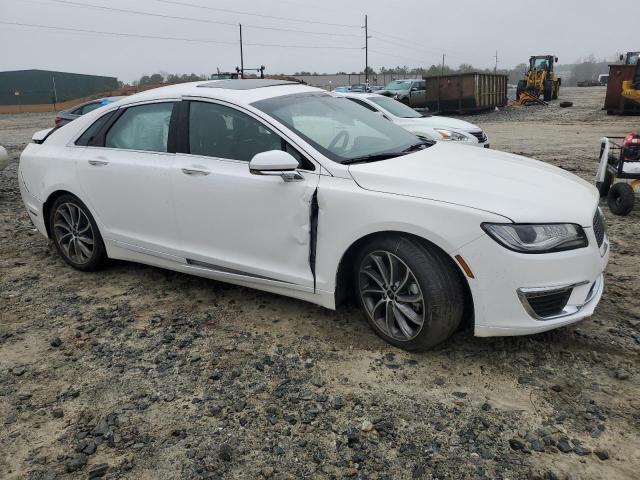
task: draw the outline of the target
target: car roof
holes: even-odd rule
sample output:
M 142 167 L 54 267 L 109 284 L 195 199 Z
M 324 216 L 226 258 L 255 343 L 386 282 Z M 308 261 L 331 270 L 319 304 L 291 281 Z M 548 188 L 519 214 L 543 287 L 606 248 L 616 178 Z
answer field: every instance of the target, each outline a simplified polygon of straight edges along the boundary
M 309 92 L 327 92 L 324 90 L 293 82 L 278 80 L 246 79 L 224 79 L 220 80 L 193 82 L 171 85 L 148 90 L 126 97 L 118 102 L 119 106 L 148 101 L 167 99 L 179 99 L 185 97 L 195 97 L 225 100 L 233 103 L 246 105 L 261 100 L 291 94 Z

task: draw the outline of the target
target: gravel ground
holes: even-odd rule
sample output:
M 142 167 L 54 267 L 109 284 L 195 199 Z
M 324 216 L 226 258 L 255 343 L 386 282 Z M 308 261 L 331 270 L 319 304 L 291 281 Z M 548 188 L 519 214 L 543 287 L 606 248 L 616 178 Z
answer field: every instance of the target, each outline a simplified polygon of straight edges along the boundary
M 612 251 L 603 300 L 592 318 L 570 327 L 530 337 L 478 339 L 465 330 L 433 351 L 414 355 L 389 347 L 372 333 L 357 310 L 349 307 L 333 312 L 295 300 L 140 265 L 117 262 L 98 274 L 83 274 L 67 267 L 46 240 L 34 231 L 20 201 L 16 178 L 18 155 L 34 131 L 52 125 L 52 114 L 0 115 L 0 143 L 9 149 L 11 164 L 0 176 L 0 477 L 9 479 L 98 478 L 175 479 L 207 478 L 516 479 L 635 479 L 640 468 L 640 295 L 638 239 L 640 235 L 640 208 L 625 219 L 608 215 Z M 487 130 L 493 147 L 535 157 L 593 180 L 601 135 L 621 135 L 639 126 L 638 117 L 608 117 L 600 110 L 605 92 L 602 88 L 562 89 L 561 99 L 575 101 L 574 108 L 519 107 L 466 118 Z

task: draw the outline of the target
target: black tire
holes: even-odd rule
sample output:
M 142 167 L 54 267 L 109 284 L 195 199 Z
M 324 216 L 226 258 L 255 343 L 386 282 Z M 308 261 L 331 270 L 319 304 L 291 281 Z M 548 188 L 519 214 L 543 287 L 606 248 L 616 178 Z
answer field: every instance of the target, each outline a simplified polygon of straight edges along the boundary
M 369 324 L 378 335 L 390 344 L 409 351 L 426 350 L 448 339 L 459 326 L 462 319 L 465 301 L 462 281 L 459 273 L 450 259 L 436 248 L 425 246 L 412 238 L 396 235 L 385 235 L 373 239 L 363 246 L 356 256 L 353 273 L 356 298 Z M 374 318 L 377 307 L 370 308 L 375 301 L 365 297 L 363 293 L 373 285 L 375 289 L 377 281 L 367 283 L 369 276 L 363 273 L 363 269 L 367 269 L 367 263 L 373 256 L 387 253 L 396 258 L 397 278 L 404 278 L 406 284 L 415 282 L 404 290 L 399 280 L 386 290 L 393 299 L 389 301 L 384 293 L 384 314 L 388 316 L 388 308 L 391 304 L 392 323 L 400 334 L 402 329 L 394 306 L 398 302 L 407 302 L 400 297 L 419 294 L 422 300 L 421 309 L 423 322 L 413 337 L 403 339 L 395 338 L 377 324 Z M 413 278 L 407 282 L 409 275 L 406 270 L 402 270 L 403 266 L 408 268 Z M 406 321 L 410 318 L 402 315 Z M 407 303 L 401 305 L 406 309 Z M 373 315 L 368 311 L 373 310 Z
M 524 80 L 519 80 L 517 84 L 516 95 L 516 100 L 518 100 L 522 91 L 524 91 L 526 88 L 526 81 Z
M 603 182 L 596 182 L 596 186 L 600 194 L 600 197 L 603 198 L 607 197 L 613 181 L 613 176 L 608 169 L 605 172 L 605 178 Z
M 96 223 L 87 206 L 78 198 L 70 194 L 65 194 L 55 200 L 49 212 L 49 229 L 50 235 L 56 248 L 66 263 L 78 270 L 88 272 L 97 270 L 104 266 L 108 258 L 105 246 Z M 66 248 L 61 243 L 68 229 L 60 226 L 59 218 L 64 217 L 63 210 L 68 216 L 73 207 L 77 209 L 79 219 L 83 215 L 83 223 L 79 220 L 72 238 L 89 238 L 80 234 L 82 228 L 84 235 L 89 231 L 93 242 L 90 255 L 78 252 L 78 246 L 73 247 L 77 255 L 70 254 L 71 247 Z
M 633 209 L 635 202 L 635 194 L 633 188 L 627 183 L 622 182 L 612 185 L 608 193 L 607 200 L 609 208 L 614 215 L 624 216 L 628 215 Z
M 573 106 L 573 102 L 568 101 L 564 101 L 559 104 L 559 106 L 562 108 L 566 108 L 571 107 Z
M 544 86 L 543 97 L 545 101 L 549 101 L 552 99 L 553 91 L 553 82 L 550 80 L 546 80 L 544 84 Z

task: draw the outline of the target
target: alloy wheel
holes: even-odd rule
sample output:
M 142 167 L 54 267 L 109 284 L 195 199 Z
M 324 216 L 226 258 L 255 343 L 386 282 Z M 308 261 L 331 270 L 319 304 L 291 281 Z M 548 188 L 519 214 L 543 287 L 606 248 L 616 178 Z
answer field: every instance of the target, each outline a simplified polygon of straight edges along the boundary
M 425 310 L 424 296 L 415 275 L 406 263 L 395 255 L 387 251 L 374 251 L 367 255 L 362 261 L 358 275 L 360 295 L 367 314 L 374 323 L 384 334 L 398 341 L 410 341 L 420 333 L 424 324 Z
M 56 210 L 53 223 L 55 239 L 64 255 L 72 262 L 82 265 L 90 261 L 93 255 L 95 238 L 91 222 L 85 212 L 77 205 L 73 203 L 63 203 Z

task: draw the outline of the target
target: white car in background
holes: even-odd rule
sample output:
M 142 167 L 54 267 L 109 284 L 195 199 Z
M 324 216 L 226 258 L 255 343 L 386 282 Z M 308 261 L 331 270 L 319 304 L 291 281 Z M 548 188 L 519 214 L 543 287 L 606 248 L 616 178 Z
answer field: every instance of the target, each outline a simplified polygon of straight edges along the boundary
M 39 231 L 52 241 L 65 262 L 81 271 L 97 270 L 109 258 L 133 261 L 291 296 L 334 309 L 349 296 L 356 297 L 371 328 L 389 343 L 410 350 L 427 349 L 448 338 L 466 318 L 478 336 L 533 334 L 590 317 L 601 297 L 609 249 L 597 189 L 575 175 L 545 163 L 497 151 L 454 146 L 451 142 L 427 142 L 352 102 L 312 87 L 279 80 L 221 80 L 176 85 L 145 91 L 93 111 L 56 130 L 39 132 L 21 155 L 18 179 L 27 213 Z
M 421 138 L 436 141 L 449 141 L 486 148 L 490 147 L 489 139 L 480 127 L 465 121 L 447 117 L 422 114 L 403 103 L 389 97 L 372 93 L 336 93 L 335 95 L 347 98 L 352 101 L 379 114 Z
M 8 164 L 8 154 L 6 149 L 2 146 L 0 146 L 0 171 L 4 170 L 4 169 Z

